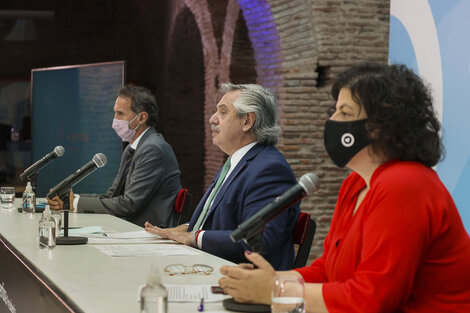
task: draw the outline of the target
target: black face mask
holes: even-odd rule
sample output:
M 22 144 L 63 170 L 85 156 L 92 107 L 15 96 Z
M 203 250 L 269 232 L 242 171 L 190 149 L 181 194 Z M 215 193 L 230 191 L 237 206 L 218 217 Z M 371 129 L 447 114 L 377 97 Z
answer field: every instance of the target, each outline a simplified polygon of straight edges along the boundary
M 365 119 L 347 122 L 342 122 L 330 120 L 326 121 L 324 132 L 324 142 L 325 148 L 329 156 L 336 165 L 340 167 L 344 167 L 357 153 L 369 144 L 367 133 L 365 126 L 367 119 Z

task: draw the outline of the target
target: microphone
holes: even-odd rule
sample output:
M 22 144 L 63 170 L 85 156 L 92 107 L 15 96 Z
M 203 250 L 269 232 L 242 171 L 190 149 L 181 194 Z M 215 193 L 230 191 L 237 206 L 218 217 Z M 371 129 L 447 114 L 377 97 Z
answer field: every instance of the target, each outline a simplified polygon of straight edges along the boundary
M 46 196 L 47 198 L 51 199 L 57 195 L 60 199 L 67 194 L 73 186 L 79 182 L 98 168 L 105 166 L 107 162 L 107 158 L 103 153 L 98 153 L 93 156 L 92 160 L 87 163 L 75 172 L 66 178 L 52 189 Z
M 264 207 L 238 226 L 238 228 L 231 233 L 230 237 L 234 243 L 241 239 L 254 236 L 262 231 L 267 223 L 283 212 L 294 204 L 301 200 L 302 198 L 315 192 L 320 188 L 320 180 L 314 173 L 307 173 L 301 177 L 298 183 L 279 196 L 273 201 Z
M 20 173 L 20 178 L 23 182 L 32 181 L 37 174 L 37 172 L 51 161 L 63 155 L 65 150 L 62 146 L 56 146 L 53 151 L 49 153 L 39 160 L 26 169 L 21 175 Z

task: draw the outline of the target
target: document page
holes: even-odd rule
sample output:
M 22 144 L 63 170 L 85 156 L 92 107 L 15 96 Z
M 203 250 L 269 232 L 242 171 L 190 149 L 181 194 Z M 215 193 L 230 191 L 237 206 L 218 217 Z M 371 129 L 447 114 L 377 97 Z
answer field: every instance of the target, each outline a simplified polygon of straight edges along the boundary
M 85 227 L 75 227 L 69 228 L 68 233 L 69 236 L 85 236 L 97 234 L 103 234 L 105 233 L 102 227 L 100 226 L 87 226 Z M 64 232 L 63 228 L 60 233 L 61 236 L 63 236 Z
M 176 244 L 177 242 L 169 239 L 149 238 L 126 239 L 112 238 L 105 236 L 88 236 L 88 244 L 102 244 L 106 245 L 127 244 L 162 244 L 167 243 Z
M 171 243 L 176 244 L 177 242 L 168 239 L 164 239 L 157 235 L 152 234 L 143 230 L 140 231 L 124 232 L 119 233 L 115 232 L 107 232 L 102 235 L 89 235 L 88 244 L 114 244 L 112 245 L 120 244 L 143 244 L 152 243 L 150 244 L 159 243 L 159 244 L 166 243 Z
M 138 231 L 125 232 L 117 233 L 106 233 L 106 236 L 111 238 L 122 239 L 141 239 L 145 238 L 152 239 L 161 239 L 162 237 L 155 235 L 144 230 L 143 230 Z
M 200 302 L 201 298 L 204 298 L 204 302 L 219 302 L 225 299 L 231 297 L 223 294 L 213 294 L 210 289 L 211 285 L 176 285 L 164 284 L 168 292 L 168 302 Z
M 200 253 L 183 245 L 167 244 L 133 244 L 131 245 L 95 245 L 92 246 L 98 249 L 105 254 L 114 257 L 126 257 L 149 256 L 160 256 L 183 255 L 196 255 Z

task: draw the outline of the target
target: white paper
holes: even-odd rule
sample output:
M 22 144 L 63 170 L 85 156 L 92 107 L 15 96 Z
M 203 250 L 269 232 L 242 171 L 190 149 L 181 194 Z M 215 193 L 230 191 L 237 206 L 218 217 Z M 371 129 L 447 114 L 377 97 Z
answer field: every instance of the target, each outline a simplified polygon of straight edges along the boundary
M 126 239 L 112 238 L 105 236 L 88 236 L 88 244 L 105 244 L 109 245 L 128 244 L 176 244 L 177 242 L 172 240 L 166 239 L 151 238 L 133 239 Z
M 102 227 L 100 226 L 85 226 L 87 227 L 69 228 L 68 233 L 69 236 L 80 235 L 100 234 L 104 234 L 104 231 Z M 63 235 L 63 230 L 60 231 L 61 235 Z
M 159 256 L 182 255 L 195 255 L 199 254 L 199 253 L 183 245 L 167 244 L 133 244 L 131 245 L 94 245 L 94 247 L 98 249 L 105 254 L 114 257 L 126 257 L 149 256 Z
M 212 285 L 170 285 L 164 284 L 168 292 L 168 302 L 191 302 L 200 303 L 201 298 L 204 298 L 204 302 L 220 302 L 225 299 L 230 297 L 228 295 L 220 294 L 213 294 L 210 289 Z
M 159 237 L 161 236 L 155 235 L 144 230 L 139 230 L 141 231 L 124 232 L 120 233 L 106 233 L 107 236 L 111 238 L 126 239 L 140 239 L 145 238 L 158 239 L 162 237 Z

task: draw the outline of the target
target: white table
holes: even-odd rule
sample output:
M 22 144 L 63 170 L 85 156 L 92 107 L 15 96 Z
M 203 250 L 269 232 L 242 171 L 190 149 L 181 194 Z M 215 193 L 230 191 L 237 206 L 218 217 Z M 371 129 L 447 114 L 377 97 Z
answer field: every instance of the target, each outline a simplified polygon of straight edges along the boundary
M 6 210 L 0 207 L 0 232 L 5 242 L 0 244 L 0 248 L 4 248 L 6 243 L 10 245 L 10 252 L 17 255 L 29 262 L 33 276 L 37 273 L 48 280 L 45 285 L 53 283 L 51 289 L 57 291 L 66 305 L 71 302 L 69 310 L 64 311 L 81 311 L 89 313 L 118 312 L 129 313 L 138 312 L 137 295 L 138 287 L 146 283 L 146 278 L 152 264 L 156 263 L 162 267 L 170 264 L 181 263 L 187 265 L 199 263 L 207 264 L 215 268 L 215 272 L 209 275 L 194 274 L 174 276 L 163 275 L 163 284 L 185 284 L 189 285 L 208 284 L 216 285 L 220 277 L 219 268 L 223 265 L 233 265 L 230 262 L 196 249 L 198 255 L 186 256 L 140 257 L 111 257 L 104 254 L 91 245 L 65 246 L 56 246 L 53 250 L 40 249 L 38 243 L 38 221 L 40 217 L 39 212 L 31 216 L 20 213 L 15 209 Z M 120 232 L 143 230 L 136 225 L 110 215 L 98 214 L 69 214 L 69 226 L 102 226 Z M 197 312 L 198 303 L 169 303 L 169 312 L 173 313 L 188 312 Z M 225 311 L 221 303 L 205 303 L 205 312 L 212 312 Z M 5 286 L 7 292 L 21 286 Z M 0 313 L 4 309 L 1 297 L 0 299 Z M 25 302 L 29 297 L 26 293 L 24 297 Z M 28 267 L 27 261 L 22 266 Z M 0 285 L 4 278 L 0 277 Z M 3 262 L 0 258 L 0 268 Z

